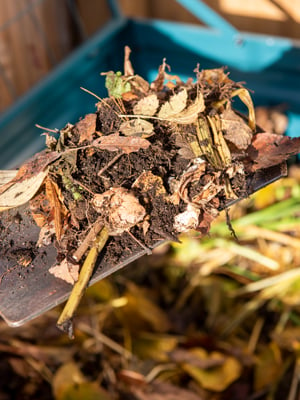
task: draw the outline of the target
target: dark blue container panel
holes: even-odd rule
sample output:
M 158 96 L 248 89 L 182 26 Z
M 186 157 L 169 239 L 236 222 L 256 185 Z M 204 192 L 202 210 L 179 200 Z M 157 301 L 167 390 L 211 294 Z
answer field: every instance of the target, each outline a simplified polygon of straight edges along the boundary
M 182 79 L 193 76 L 193 70 L 199 63 L 201 68 L 215 68 L 227 65 L 233 80 L 246 82 L 248 88 L 252 90 L 255 105 L 272 105 L 285 104 L 290 118 L 288 134 L 292 136 L 300 136 L 300 49 L 287 39 L 242 34 L 229 36 L 214 30 L 197 26 L 163 21 L 129 21 L 122 18 L 111 23 L 77 51 L 45 80 L 26 96 L 0 119 L 0 168 L 15 167 L 35 152 L 43 148 L 45 139 L 40 136 L 41 131 L 34 126 L 38 124 L 51 128 L 61 128 L 68 122 L 74 123 L 86 113 L 94 111 L 95 98 L 80 90 L 81 85 L 100 96 L 105 96 L 104 80 L 98 73 L 109 70 L 123 70 L 123 49 L 125 44 L 132 48 L 132 61 L 136 72 L 149 80 L 154 80 L 158 67 L 164 57 L 172 68 L 172 73 L 180 75 Z

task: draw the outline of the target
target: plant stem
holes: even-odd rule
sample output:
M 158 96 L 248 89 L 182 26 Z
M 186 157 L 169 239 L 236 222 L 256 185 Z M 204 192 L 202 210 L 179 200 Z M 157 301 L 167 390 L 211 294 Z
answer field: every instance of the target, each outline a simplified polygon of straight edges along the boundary
M 57 326 L 62 330 L 68 333 L 69 337 L 72 338 L 74 337 L 73 332 L 72 319 L 87 286 L 94 269 L 96 262 L 98 256 L 101 251 L 105 245 L 109 237 L 109 233 L 106 227 L 103 228 L 98 235 L 95 240 L 92 247 L 89 252 L 81 269 L 78 280 L 75 284 L 68 300 L 57 322 Z

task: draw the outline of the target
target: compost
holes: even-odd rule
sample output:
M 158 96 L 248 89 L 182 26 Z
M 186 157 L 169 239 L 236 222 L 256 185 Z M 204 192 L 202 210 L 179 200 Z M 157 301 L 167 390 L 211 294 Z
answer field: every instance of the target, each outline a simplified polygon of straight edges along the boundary
M 225 69 L 202 70 L 197 67 L 192 78 L 184 82 L 177 76 L 171 75 L 165 60 L 158 69 L 157 78 L 151 83 L 136 75 L 129 59 L 130 49 L 125 48 L 124 73 L 110 71 L 105 73 L 108 97 L 97 102 L 95 112 L 84 116 L 75 125 L 69 124 L 59 131 L 55 132 L 45 129 L 46 149 L 37 154 L 17 171 L 1 171 L 0 210 L 16 209 L 28 202 L 34 229 L 40 228 L 37 242 L 32 241 L 21 248 L 16 248 L 12 240 L 0 249 L 3 255 L 13 251 L 17 261 L 29 266 L 36 254 L 36 249 L 54 244 L 57 251 L 56 262 L 48 268 L 50 273 L 72 284 L 78 279 L 78 272 L 104 227 L 109 234 L 105 245 L 105 256 L 112 264 L 118 261 L 121 253 L 129 255 L 138 245 L 150 253 L 155 244 L 162 239 L 176 241 L 181 233 L 194 230 L 205 236 L 209 231 L 211 222 L 218 216 L 219 211 L 231 202 L 245 197 L 251 190 L 248 185 L 249 179 L 255 172 L 280 163 L 299 151 L 299 138 L 293 139 L 272 133 L 263 132 L 256 126 L 254 108 L 249 91 L 241 83 L 232 81 Z M 248 115 L 242 115 L 234 109 L 235 100 L 244 105 Z M 0 234 L 4 237 L 8 225 L 2 218 Z M 13 219 L 22 221 L 22 217 L 17 212 Z

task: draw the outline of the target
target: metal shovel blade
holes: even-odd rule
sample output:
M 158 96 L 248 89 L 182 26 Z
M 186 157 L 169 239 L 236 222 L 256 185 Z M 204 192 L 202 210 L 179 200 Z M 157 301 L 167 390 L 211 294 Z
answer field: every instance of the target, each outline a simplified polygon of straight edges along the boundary
M 71 285 L 55 277 L 48 272 L 49 268 L 56 263 L 57 251 L 53 245 L 37 248 L 36 244 L 40 230 L 33 220 L 29 208 L 25 206 L 1 213 L 0 228 L 0 243 L 2 255 L 0 261 L 0 314 L 8 325 L 16 327 L 42 314 L 67 299 L 72 289 Z M 133 243 L 132 248 L 126 250 L 119 257 L 118 262 L 111 263 L 104 251 L 99 260 L 90 283 L 90 285 L 104 278 L 146 254 L 146 250 Z M 286 175 L 286 164 L 285 163 L 263 170 L 259 170 L 248 182 L 248 193 L 251 194 Z M 160 240 L 157 245 L 161 244 L 166 240 Z M 107 245 L 113 245 L 113 239 Z

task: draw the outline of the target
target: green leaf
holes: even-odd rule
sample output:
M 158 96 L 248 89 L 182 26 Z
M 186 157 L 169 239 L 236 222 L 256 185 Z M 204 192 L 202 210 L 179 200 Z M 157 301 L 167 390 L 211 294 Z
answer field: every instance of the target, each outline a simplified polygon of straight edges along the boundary
M 123 77 L 121 72 L 119 71 L 118 70 L 115 74 L 113 71 L 109 71 L 106 75 L 105 86 L 107 89 L 110 97 L 111 96 L 117 98 L 121 98 L 123 94 L 130 91 L 131 90 L 131 86 L 129 82 Z

